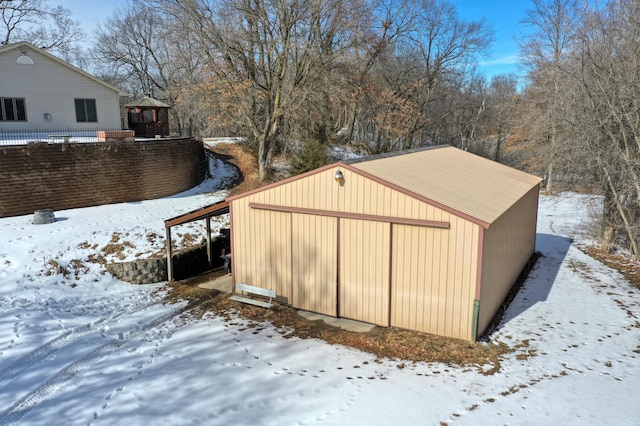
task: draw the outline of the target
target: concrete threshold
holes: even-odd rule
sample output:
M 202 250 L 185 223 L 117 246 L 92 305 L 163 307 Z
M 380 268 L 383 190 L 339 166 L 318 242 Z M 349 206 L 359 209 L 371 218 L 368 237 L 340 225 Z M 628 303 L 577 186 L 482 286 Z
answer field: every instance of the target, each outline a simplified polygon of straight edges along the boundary
M 231 292 L 232 285 L 232 281 L 231 274 L 226 274 L 205 282 L 198 284 L 198 287 L 203 289 L 216 290 L 227 293 Z
M 299 310 L 297 314 L 311 321 L 320 320 L 324 321 L 327 324 L 336 327 L 355 332 L 368 332 L 375 328 L 375 325 L 358 321 L 342 318 L 337 318 L 306 311 Z M 203 289 L 216 290 L 223 292 L 230 293 L 232 286 L 232 281 L 231 274 L 226 274 L 206 281 L 198 284 L 198 287 Z
M 320 320 L 324 321 L 326 324 L 344 329 L 345 330 L 356 332 L 368 332 L 375 328 L 375 325 L 358 321 L 342 318 L 337 318 L 316 313 L 300 310 L 297 314 L 311 321 Z

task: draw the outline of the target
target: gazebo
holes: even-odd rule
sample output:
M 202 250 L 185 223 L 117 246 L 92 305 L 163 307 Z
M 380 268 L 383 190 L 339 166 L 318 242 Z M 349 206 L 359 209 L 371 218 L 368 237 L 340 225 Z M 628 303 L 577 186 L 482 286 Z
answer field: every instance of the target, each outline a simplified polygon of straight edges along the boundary
M 169 136 L 169 105 L 149 96 L 145 96 L 125 105 L 128 121 L 128 128 L 135 131 L 135 137 L 144 137 Z

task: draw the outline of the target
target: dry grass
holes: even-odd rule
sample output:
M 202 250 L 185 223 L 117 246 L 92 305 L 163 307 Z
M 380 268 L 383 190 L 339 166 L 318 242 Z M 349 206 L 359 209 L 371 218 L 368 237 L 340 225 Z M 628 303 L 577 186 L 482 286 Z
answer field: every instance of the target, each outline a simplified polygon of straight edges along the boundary
M 436 362 L 464 366 L 473 366 L 484 374 L 492 374 L 499 371 L 502 357 L 512 351 L 505 343 L 495 344 L 473 343 L 413 331 L 390 328 L 375 327 L 372 331 L 365 333 L 354 332 L 331 326 L 320 320 L 311 321 L 297 314 L 297 310 L 287 306 L 275 305 L 268 309 L 243 304 L 230 300 L 228 294 L 198 288 L 195 281 L 173 282 L 170 291 L 170 301 L 186 300 L 195 307 L 194 313 L 200 317 L 206 312 L 211 312 L 232 322 L 234 314 L 251 321 L 249 328 L 261 328 L 265 322 L 270 323 L 286 337 L 313 338 L 321 339 L 331 344 L 338 344 L 358 349 L 375 355 L 379 358 L 386 358 L 411 362 Z
M 101 249 L 102 256 L 108 256 L 110 255 L 122 260 L 126 257 L 124 253 L 127 248 L 131 249 L 135 249 L 135 245 L 128 241 L 120 241 L 122 236 L 119 232 L 114 232 L 111 238 L 111 242 L 107 244 L 103 247 Z
M 586 247 L 581 247 L 582 250 L 592 257 L 598 260 L 609 267 L 618 271 L 634 286 L 640 290 L 640 264 L 638 261 L 634 261 L 627 257 L 616 254 L 604 254 L 599 248 L 591 246 Z
M 230 190 L 230 195 L 234 195 L 249 191 L 264 185 L 265 183 L 260 181 L 258 166 L 255 154 L 250 151 L 246 145 L 235 143 L 233 144 L 220 144 L 215 146 L 215 154 L 222 155 L 225 160 L 239 168 L 242 174 L 241 180 L 239 184 Z

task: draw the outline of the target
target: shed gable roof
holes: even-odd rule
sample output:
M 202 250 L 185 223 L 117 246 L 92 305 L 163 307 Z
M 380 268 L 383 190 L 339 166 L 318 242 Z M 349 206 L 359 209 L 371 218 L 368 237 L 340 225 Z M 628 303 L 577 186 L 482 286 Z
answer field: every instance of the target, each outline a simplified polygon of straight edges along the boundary
M 227 198 L 229 202 L 310 176 L 340 165 L 354 172 L 394 189 L 477 223 L 486 228 L 497 219 L 522 197 L 541 182 L 541 178 L 448 145 L 441 145 L 433 147 L 394 152 L 342 161 L 329 165 Z
M 42 49 L 40 49 L 28 42 L 19 42 L 6 45 L 0 47 L 0 55 L 6 54 L 15 50 L 24 50 L 29 49 L 34 51 L 50 60 L 62 65 L 71 71 L 91 80 L 98 84 L 103 86 L 115 92 L 120 96 L 126 96 L 126 93 L 117 88 L 82 70 L 49 53 Z
M 407 191 L 469 216 L 487 224 L 491 224 L 529 191 L 541 182 L 540 178 L 507 166 L 450 146 L 446 145 L 427 149 L 415 150 L 399 155 L 384 155 L 358 159 L 349 163 L 352 167 Z

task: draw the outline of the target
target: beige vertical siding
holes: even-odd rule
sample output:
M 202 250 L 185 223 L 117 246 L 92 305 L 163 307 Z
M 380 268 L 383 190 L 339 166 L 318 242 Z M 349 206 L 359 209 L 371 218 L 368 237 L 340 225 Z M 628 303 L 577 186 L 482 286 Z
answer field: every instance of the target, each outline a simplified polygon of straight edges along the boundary
M 446 230 L 404 225 L 393 225 L 391 288 L 391 326 L 410 329 L 467 340 L 471 339 L 473 304 L 476 286 L 477 254 L 479 227 L 463 219 L 453 218 L 450 230 Z
M 290 303 L 292 295 L 291 262 L 291 213 L 264 211 L 250 211 L 246 209 L 234 214 L 234 225 L 232 234 L 233 242 L 233 268 L 236 282 L 252 284 L 259 282 L 261 287 L 276 290 L 278 300 L 284 303 Z M 251 213 L 250 217 L 247 213 Z
M 277 290 L 278 296 L 294 307 L 330 315 L 346 317 L 381 325 L 390 325 L 464 339 L 470 338 L 477 263 L 477 246 L 478 226 L 436 207 L 340 166 L 335 167 L 232 200 L 235 281 Z M 451 229 L 438 229 L 371 220 L 341 218 L 292 212 L 273 212 L 249 207 L 250 203 L 342 213 L 445 222 L 451 223 Z M 334 175 L 339 168 L 345 176 L 343 184 L 335 182 Z
M 340 219 L 339 242 L 340 252 L 339 273 L 339 316 L 389 327 L 389 315 L 390 311 L 389 302 L 390 232 L 391 224 L 387 223 L 362 220 Z
M 294 284 L 292 294 L 293 306 L 302 309 L 336 317 L 337 291 L 337 218 L 300 214 L 292 214 L 292 279 Z
M 448 221 L 450 214 L 429 205 L 408 195 L 339 166 L 335 166 L 326 170 L 261 191 L 232 201 L 236 203 L 240 201 L 252 202 L 289 207 L 357 214 L 399 217 L 411 219 Z M 344 176 L 344 182 L 340 184 L 334 181 L 334 175 L 337 170 L 341 170 Z
M 478 331 L 478 336 L 483 333 L 534 251 L 535 247 L 536 226 L 539 188 L 537 186 L 532 189 L 513 206 L 492 224 L 490 228 L 485 231 L 484 240 Z
M 336 164 L 229 200 L 232 208 L 234 272 L 236 281 L 276 290 L 281 300 L 297 308 L 384 325 L 388 325 L 473 341 L 474 324 L 481 335 L 534 250 L 539 179 L 453 148 L 444 148 L 348 165 Z M 478 323 L 473 315 L 475 299 L 480 299 Z M 339 169 L 345 178 L 337 183 L 333 177 Z

